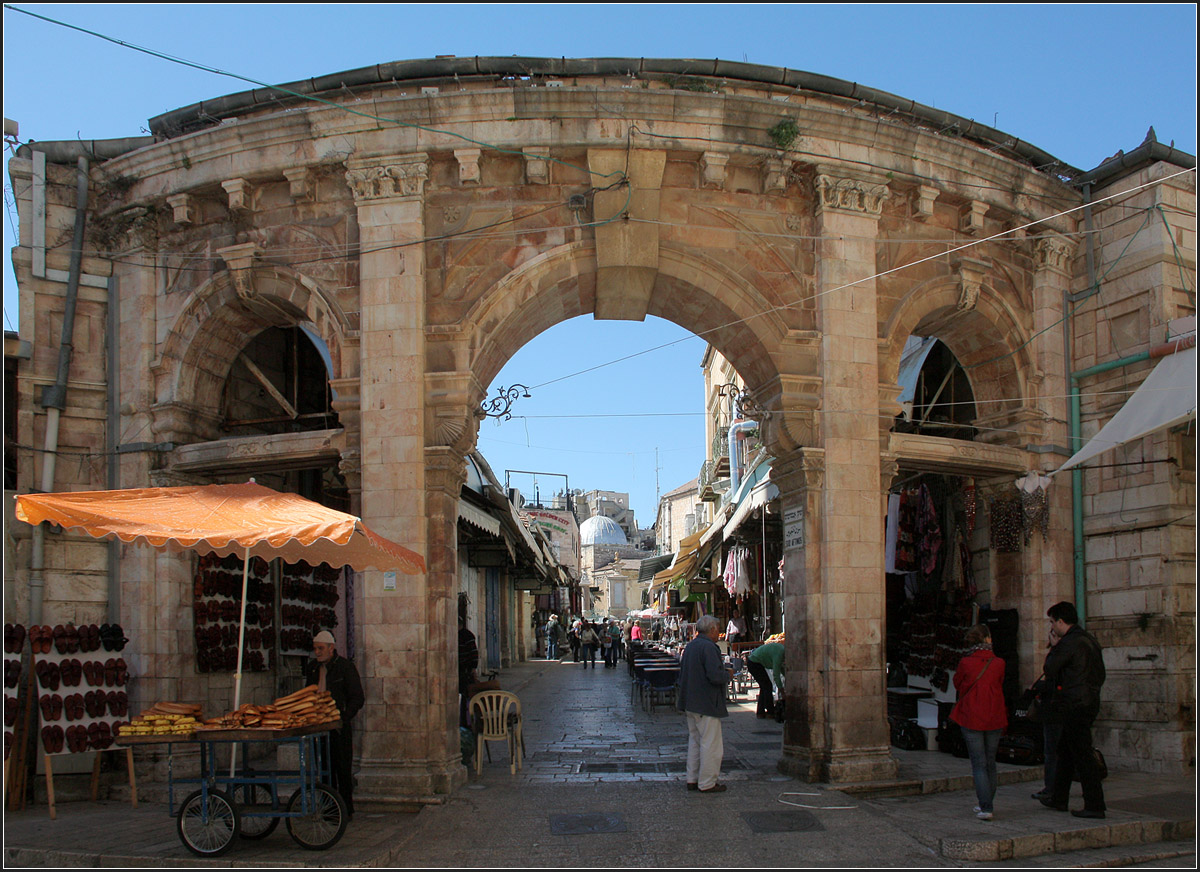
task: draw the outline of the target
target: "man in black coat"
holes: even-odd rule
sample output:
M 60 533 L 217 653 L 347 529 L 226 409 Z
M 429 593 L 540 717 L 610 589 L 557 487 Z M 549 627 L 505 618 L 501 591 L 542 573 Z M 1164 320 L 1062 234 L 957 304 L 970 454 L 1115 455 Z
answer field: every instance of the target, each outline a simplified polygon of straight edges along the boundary
M 320 690 L 329 691 L 341 715 L 341 727 L 330 732 L 331 771 L 332 785 L 342 796 L 349 816 L 353 813 L 352 739 L 352 720 L 364 705 L 365 699 L 359 674 L 353 662 L 337 654 L 334 637 L 327 631 L 320 631 L 313 639 L 314 659 L 307 664 L 304 672 L 306 685 L 316 684 Z
M 1106 809 L 1099 765 L 1092 746 L 1091 727 L 1099 711 L 1101 689 L 1106 677 L 1101 648 L 1093 636 L 1078 626 L 1078 612 L 1071 602 L 1059 602 L 1048 610 L 1052 631 L 1060 637 L 1045 663 L 1045 677 L 1050 689 L 1047 718 L 1062 722 L 1062 731 L 1057 748 L 1058 762 L 1052 794 L 1039 800 L 1048 807 L 1060 811 L 1067 811 L 1073 772 L 1077 773 L 1083 789 L 1084 809 L 1071 811 L 1077 817 L 1104 818 Z

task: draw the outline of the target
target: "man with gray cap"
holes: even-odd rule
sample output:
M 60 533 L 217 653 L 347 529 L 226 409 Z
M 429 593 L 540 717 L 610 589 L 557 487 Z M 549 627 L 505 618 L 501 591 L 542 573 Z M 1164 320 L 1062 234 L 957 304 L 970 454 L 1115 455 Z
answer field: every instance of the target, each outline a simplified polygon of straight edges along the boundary
M 341 726 L 330 733 L 331 771 L 332 785 L 342 796 L 349 815 L 353 815 L 353 787 L 352 766 L 351 721 L 363 706 L 365 699 L 359 674 L 353 662 L 337 654 L 333 634 L 323 630 L 313 637 L 314 659 L 306 665 L 304 673 L 307 686 L 314 684 L 321 690 L 329 691 L 341 715 Z
M 733 674 L 723 665 L 721 653 L 716 643 L 720 633 L 719 622 L 711 615 L 703 615 L 696 624 L 694 638 L 686 647 L 681 658 L 679 682 L 677 690 L 677 708 L 686 713 L 689 736 L 687 759 L 687 789 L 708 793 L 724 792 L 727 786 L 717 783 L 723 756 L 722 726 L 720 719 L 728 716 L 725 698 L 725 688 Z

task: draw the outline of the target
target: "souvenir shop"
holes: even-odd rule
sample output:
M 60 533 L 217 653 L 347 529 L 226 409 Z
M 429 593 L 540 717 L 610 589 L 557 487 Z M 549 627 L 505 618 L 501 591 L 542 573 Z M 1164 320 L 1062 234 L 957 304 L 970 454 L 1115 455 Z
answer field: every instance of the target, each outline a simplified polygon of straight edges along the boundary
M 992 631 L 994 652 L 1006 661 L 1005 696 L 1012 707 L 1024 686 L 1018 663 L 1018 610 L 991 608 L 998 575 L 1020 573 L 1020 560 L 1005 559 L 1022 551 L 1035 535 L 1047 535 L 1045 480 L 1024 480 L 1016 486 L 995 487 L 996 480 L 988 479 L 990 495 L 984 499 L 974 477 L 928 473 L 902 473 L 888 497 L 885 548 L 886 596 L 886 650 L 889 720 L 893 729 L 893 743 L 905 747 L 951 750 L 946 720 L 955 698 L 952 673 L 967 651 L 963 638 L 973 623 L 986 623 Z
M 709 561 L 710 573 L 714 582 L 713 610 L 723 630 L 735 607 L 746 624 L 748 641 L 761 641 L 784 630 L 782 557 L 782 527 L 778 511 L 772 512 L 764 505 L 756 517 L 750 515 Z

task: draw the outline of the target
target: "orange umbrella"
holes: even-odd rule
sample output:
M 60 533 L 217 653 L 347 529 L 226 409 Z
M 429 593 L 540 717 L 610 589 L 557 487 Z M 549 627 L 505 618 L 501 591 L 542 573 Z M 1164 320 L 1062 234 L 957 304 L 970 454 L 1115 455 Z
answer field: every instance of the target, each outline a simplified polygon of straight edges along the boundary
M 17 495 L 16 518 L 35 525 L 46 521 L 99 538 L 117 538 L 124 542 L 146 544 L 160 550 L 177 551 L 192 549 L 224 556 L 236 553 L 244 557 L 241 624 L 239 634 L 234 707 L 239 707 L 249 560 L 253 556 L 355 568 L 397 569 L 412 575 L 426 571 L 422 556 L 369 530 L 358 517 L 333 510 L 296 495 L 280 493 L 252 482 L 244 484 Z
M 178 551 L 193 549 L 225 556 L 234 553 L 271 559 L 280 557 L 289 562 L 303 561 L 355 568 L 398 569 L 412 575 L 426 570 L 422 556 L 371 531 L 357 517 L 325 507 L 297 495 L 280 493 L 251 482 L 241 484 L 17 495 L 16 518 L 34 525 L 46 521 L 99 538 L 117 538 L 128 543 L 140 542 L 161 550 Z

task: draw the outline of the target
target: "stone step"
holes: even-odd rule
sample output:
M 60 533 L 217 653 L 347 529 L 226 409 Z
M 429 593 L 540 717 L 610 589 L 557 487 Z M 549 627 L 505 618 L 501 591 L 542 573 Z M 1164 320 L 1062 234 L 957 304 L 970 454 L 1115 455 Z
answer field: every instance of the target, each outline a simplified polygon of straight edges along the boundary
M 1029 833 L 1009 836 L 970 838 L 944 838 L 939 840 L 938 853 L 947 859 L 982 862 L 1017 860 L 1109 848 L 1137 848 L 1130 853 L 1152 855 L 1163 852 L 1154 848 L 1195 837 L 1195 818 L 1174 820 L 1095 821 L 1077 826 L 1055 832 Z

